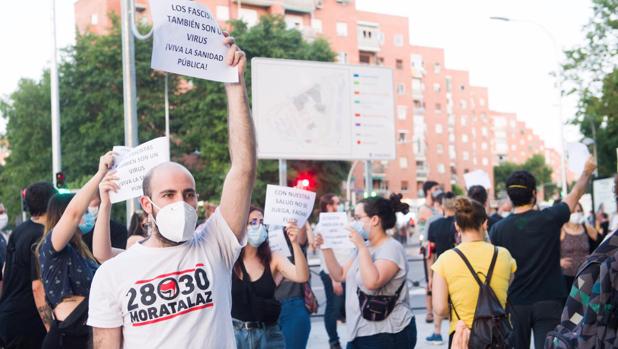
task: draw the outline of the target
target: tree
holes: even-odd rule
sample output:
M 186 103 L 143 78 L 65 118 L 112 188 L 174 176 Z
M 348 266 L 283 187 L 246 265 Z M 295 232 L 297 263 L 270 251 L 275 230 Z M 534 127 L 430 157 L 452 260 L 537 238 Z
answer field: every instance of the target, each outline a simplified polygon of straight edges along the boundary
M 552 169 L 546 165 L 544 156 L 537 154 L 531 157 L 522 164 L 518 164 L 508 161 L 494 167 L 494 186 L 496 189 L 496 193 L 506 190 L 506 180 L 515 170 L 525 170 L 531 173 L 536 178 L 537 186 L 545 188 L 545 195 L 548 197 L 554 194 L 556 187 L 551 181 Z
M 118 18 L 112 15 L 112 27 L 107 35 L 82 34 L 78 36 L 75 45 L 66 49 L 59 70 L 63 169 L 72 188 L 78 188 L 95 172 L 99 156 L 115 145 L 124 144 L 123 101 L 120 28 Z M 171 150 L 172 159 L 181 162 L 191 170 L 195 177 L 198 191 L 202 199 L 216 202 L 219 198 L 224 177 L 229 167 L 229 154 L 227 144 L 227 109 L 224 87 L 220 83 L 169 74 Z M 51 141 L 49 72 L 44 72 L 40 81 L 22 80 L 17 89 L 6 101 L 0 101 L 0 111 L 8 120 L 6 136 L 10 145 L 11 154 L 0 178 L 0 196 L 13 216 L 19 212 L 19 190 L 35 180 L 51 180 Z M 325 40 L 306 42 L 298 30 L 288 30 L 282 17 L 264 16 L 256 26 L 249 28 L 243 22 L 231 22 L 232 32 L 241 48 L 246 51 L 249 61 L 253 56 L 328 61 L 334 60 L 334 54 Z M 140 143 L 164 134 L 164 75 L 150 68 L 152 40 L 135 41 L 139 134 Z M 338 191 L 340 182 L 347 172 L 347 164 L 343 162 L 295 162 L 289 164 L 291 177 L 296 169 L 310 167 L 317 173 L 319 191 Z M 254 201 L 263 205 L 266 183 L 277 183 L 277 163 L 273 161 L 259 161 Z M 124 209 L 115 206 L 116 218 L 124 219 Z M 250 65 L 246 76 L 250 87 Z
M 582 134 L 596 140 L 598 154 L 599 172 L 600 176 L 608 176 L 616 171 L 616 149 L 618 145 L 618 116 L 616 110 L 618 95 L 618 78 L 617 63 L 618 44 L 617 38 L 618 22 L 616 15 L 618 8 L 618 0 L 592 0 L 593 15 L 586 27 L 586 40 L 584 45 L 567 50 L 565 54 L 567 59 L 562 68 L 562 74 L 564 81 L 564 94 L 575 94 L 579 97 L 577 116 L 571 123 L 578 125 Z

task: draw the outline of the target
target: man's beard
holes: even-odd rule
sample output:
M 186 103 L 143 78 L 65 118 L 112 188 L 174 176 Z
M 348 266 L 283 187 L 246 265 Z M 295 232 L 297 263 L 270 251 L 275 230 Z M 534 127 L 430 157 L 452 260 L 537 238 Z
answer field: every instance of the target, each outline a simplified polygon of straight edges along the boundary
M 151 224 L 151 228 L 152 230 L 150 236 L 160 241 L 165 245 L 172 246 L 177 246 L 183 243 L 184 242 L 177 242 L 170 240 L 165 237 L 159 232 L 158 227 L 156 224 L 156 217 L 154 214 L 154 209 L 152 215 L 153 218 Z

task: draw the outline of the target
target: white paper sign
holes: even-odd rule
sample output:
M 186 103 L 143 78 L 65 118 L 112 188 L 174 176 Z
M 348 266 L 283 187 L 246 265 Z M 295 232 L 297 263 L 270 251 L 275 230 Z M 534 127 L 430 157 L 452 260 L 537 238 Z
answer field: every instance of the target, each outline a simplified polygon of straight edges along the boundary
M 584 169 L 585 164 L 590 155 L 588 148 L 585 144 L 581 143 L 568 143 L 567 148 L 568 168 L 573 172 L 578 175 L 582 173 Z
M 264 219 L 264 224 L 284 226 L 291 220 L 295 220 L 298 227 L 302 228 L 312 211 L 315 201 L 316 193 L 295 188 L 271 185 L 267 185 Z
M 340 212 L 334 213 L 320 213 L 318 227 L 317 229 L 324 239 L 324 243 L 321 248 L 323 249 L 327 248 L 338 249 L 347 249 L 354 248 L 353 243 L 349 240 L 350 231 L 346 229 L 348 222 L 348 218 L 346 213 Z
M 121 146 L 117 146 L 112 149 L 116 152 L 113 169 L 116 169 L 116 174 L 120 188 L 117 192 L 110 192 L 110 198 L 112 203 L 116 203 L 143 195 L 142 184 L 143 178 L 150 169 L 164 162 L 170 161 L 169 142 L 167 137 L 160 137 L 144 143 L 133 149 L 128 147 Z
M 223 44 L 224 36 L 216 20 L 207 7 L 196 2 L 183 0 L 150 0 L 154 34 L 151 65 L 153 69 L 205 79 L 223 82 L 238 82 L 238 68 L 229 66 L 226 62 L 228 48 Z
M 269 229 L 268 236 L 268 240 L 269 246 L 272 252 L 277 252 L 281 254 L 286 257 L 290 257 L 291 253 L 284 236 L 283 228 L 280 226 L 276 226 L 276 227 Z
M 475 185 L 480 185 L 487 189 L 491 188 L 491 182 L 489 176 L 485 171 L 481 170 L 475 170 L 464 174 L 464 179 L 467 189 Z

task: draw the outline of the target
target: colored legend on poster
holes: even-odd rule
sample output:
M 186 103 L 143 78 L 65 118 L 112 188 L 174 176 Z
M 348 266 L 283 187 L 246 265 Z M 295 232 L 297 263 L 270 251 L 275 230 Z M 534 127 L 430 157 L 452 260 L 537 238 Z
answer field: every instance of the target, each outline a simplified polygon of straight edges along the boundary
M 258 157 L 262 159 L 353 160 L 395 160 L 395 115 L 393 73 L 391 69 L 386 67 L 263 58 L 253 58 L 252 63 L 252 103 L 258 143 Z

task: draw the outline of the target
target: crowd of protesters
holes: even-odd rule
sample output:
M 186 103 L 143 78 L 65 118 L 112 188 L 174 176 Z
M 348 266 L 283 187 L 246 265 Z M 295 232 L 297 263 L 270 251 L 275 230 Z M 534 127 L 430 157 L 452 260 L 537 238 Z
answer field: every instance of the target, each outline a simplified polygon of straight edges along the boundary
M 339 349 L 344 341 L 349 349 L 381 348 L 414 348 L 417 342 L 416 318 L 410 304 L 410 268 L 407 253 L 397 233 L 397 215 L 410 212 L 401 194 L 365 198 L 354 207 L 348 231 L 353 248 L 342 250 L 324 249 L 324 236 L 319 224 L 313 232 L 308 224 L 299 227 L 293 220 L 282 228 L 291 255 L 287 257 L 270 249 L 262 208 L 251 206 L 257 164 L 255 135 L 243 77 L 245 56 L 228 36 L 229 64 L 239 67 L 240 82 L 225 85 L 228 102 L 230 166 L 218 205 L 206 205 L 206 219 L 199 222 L 197 184 L 187 168 L 171 161 L 152 168 L 142 181 L 141 209 L 131 217 L 129 229 L 112 219 L 110 193 L 120 188 L 113 168 L 113 151 L 102 155 L 94 175 L 77 193 L 60 193 L 48 182 L 30 184 L 23 199 L 30 218 L 12 230 L 10 236 L 0 233 L 0 252 L 2 291 L 0 302 L 0 348 L 306 348 L 311 334 L 310 316 L 318 307 L 309 283 L 310 275 L 306 254 L 308 247 L 320 250 L 320 274 L 326 295 L 324 322 L 331 349 Z M 449 320 L 448 343 L 453 348 L 500 347 L 529 348 L 532 333 L 536 349 L 547 345 L 546 336 L 560 323 L 569 290 L 586 259 L 612 232 L 614 218 L 601 211 L 587 220 L 580 200 L 597 165 L 590 159 L 570 194 L 546 209 L 538 209 L 536 178 L 526 171 L 516 171 L 505 181 L 507 197 L 500 200 L 495 214 L 489 215 L 489 194 L 483 186 L 472 186 L 465 197 L 446 192 L 434 180 L 423 183 L 425 202 L 417 214 L 417 232 L 429 240 L 426 322 L 435 323 L 427 343 L 442 344 L 441 321 Z M 341 211 L 343 206 L 337 194 L 324 194 L 319 201 L 319 211 L 325 213 Z M 479 312 L 488 312 L 494 320 L 489 337 Z M 0 203 L 0 231 L 6 227 L 9 217 Z M 346 322 L 347 335 L 339 337 L 337 321 Z

